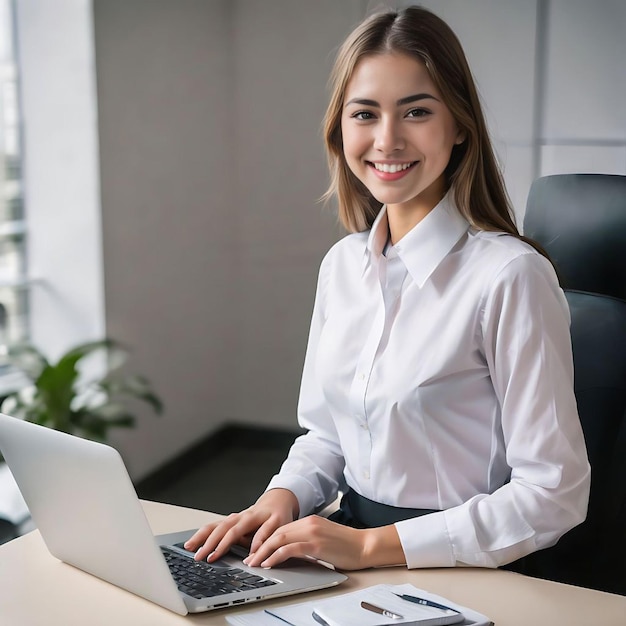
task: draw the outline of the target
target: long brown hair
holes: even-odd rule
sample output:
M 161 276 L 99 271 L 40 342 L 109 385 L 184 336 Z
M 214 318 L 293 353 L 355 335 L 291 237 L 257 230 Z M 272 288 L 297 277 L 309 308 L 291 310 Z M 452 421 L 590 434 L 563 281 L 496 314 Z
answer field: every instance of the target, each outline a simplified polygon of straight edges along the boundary
M 513 210 L 494 154 L 476 87 L 461 44 L 451 28 L 441 19 L 422 7 L 413 6 L 403 10 L 377 13 L 364 20 L 348 37 L 339 50 L 331 76 L 331 96 L 324 120 L 324 135 L 332 182 L 324 198 L 337 195 L 340 221 L 348 231 L 357 232 L 369 229 L 382 206 L 350 170 L 344 157 L 341 124 L 341 117 L 347 85 L 358 62 L 366 56 L 393 52 L 408 55 L 423 63 L 465 138 L 462 144 L 454 146 L 445 174 L 447 186 L 453 186 L 456 206 L 474 228 L 509 233 L 529 243 L 545 256 L 545 252 L 533 241 L 521 236 L 515 223 Z

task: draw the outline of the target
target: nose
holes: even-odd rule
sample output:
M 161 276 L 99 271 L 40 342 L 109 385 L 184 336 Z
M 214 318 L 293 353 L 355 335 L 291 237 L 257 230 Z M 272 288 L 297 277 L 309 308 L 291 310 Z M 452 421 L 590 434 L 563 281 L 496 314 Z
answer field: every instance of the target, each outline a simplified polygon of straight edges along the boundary
M 388 117 L 381 119 L 377 125 L 374 143 L 374 148 L 384 154 L 390 154 L 395 151 L 402 149 L 404 146 L 404 140 L 402 134 L 400 123 L 392 118 Z

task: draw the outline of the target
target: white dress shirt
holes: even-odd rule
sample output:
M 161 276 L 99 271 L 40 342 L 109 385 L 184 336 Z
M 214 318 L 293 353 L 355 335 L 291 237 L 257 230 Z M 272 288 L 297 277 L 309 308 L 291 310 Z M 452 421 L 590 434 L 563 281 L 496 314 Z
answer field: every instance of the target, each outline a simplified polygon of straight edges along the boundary
M 530 246 L 510 235 L 474 230 L 460 214 L 450 193 L 415 227 L 383 255 L 388 236 L 387 210 L 382 209 L 370 232 L 348 235 L 329 251 L 321 265 L 298 407 L 300 425 L 309 431 L 297 439 L 281 469 L 267 487 L 291 489 L 299 501 L 301 517 L 332 501 L 346 484 L 368 499 L 393 506 L 434 509 L 441 512 L 395 523 L 409 568 L 466 565 L 496 567 L 551 544 L 586 517 L 590 472 L 574 394 L 568 306 L 551 264 Z

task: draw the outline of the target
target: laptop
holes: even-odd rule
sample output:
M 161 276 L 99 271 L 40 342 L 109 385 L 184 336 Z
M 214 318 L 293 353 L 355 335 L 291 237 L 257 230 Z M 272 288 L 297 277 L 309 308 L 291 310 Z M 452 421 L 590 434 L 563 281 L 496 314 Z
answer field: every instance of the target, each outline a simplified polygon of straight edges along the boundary
M 231 552 L 216 563 L 194 562 L 192 554 L 181 546 L 194 533 L 194 529 L 154 537 L 121 457 L 114 448 L 5 415 L 0 413 L 0 449 L 26 501 L 34 522 L 51 554 L 62 561 L 179 614 L 194 613 L 330 587 L 345 581 L 347 576 L 315 563 L 293 559 L 283 566 L 268 570 L 248 567 L 242 561 L 246 554 Z

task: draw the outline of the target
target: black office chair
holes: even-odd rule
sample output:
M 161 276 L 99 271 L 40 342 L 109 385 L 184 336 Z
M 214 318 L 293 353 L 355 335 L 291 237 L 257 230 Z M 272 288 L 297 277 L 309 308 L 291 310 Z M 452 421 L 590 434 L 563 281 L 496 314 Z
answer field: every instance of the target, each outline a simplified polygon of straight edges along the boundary
M 592 471 L 591 492 L 587 520 L 563 536 L 555 546 L 532 554 L 506 568 L 529 575 L 626 595 L 626 302 L 602 295 L 571 291 L 566 291 L 572 318 L 571 328 L 575 377 L 575 393 Z
M 554 547 L 530 555 L 511 568 L 529 574 L 626 595 L 626 176 L 595 174 L 567 174 L 540 178 L 534 181 L 529 194 L 524 222 L 524 233 L 544 247 L 555 263 L 571 309 L 576 397 L 592 470 L 592 482 L 588 516 L 585 522 L 565 535 Z
M 626 299 L 626 176 L 595 174 L 567 174 L 544 177 L 535 180 L 529 193 L 524 221 L 524 233 L 542 245 L 550 255 L 559 271 L 561 281 L 564 288 L 603 294 Z

